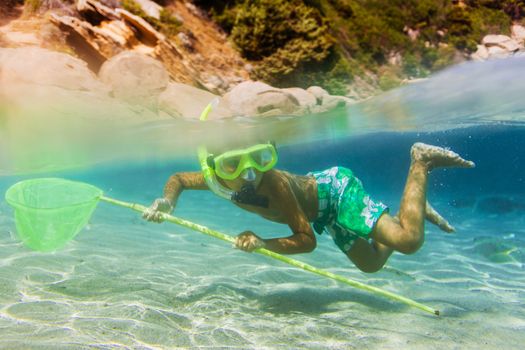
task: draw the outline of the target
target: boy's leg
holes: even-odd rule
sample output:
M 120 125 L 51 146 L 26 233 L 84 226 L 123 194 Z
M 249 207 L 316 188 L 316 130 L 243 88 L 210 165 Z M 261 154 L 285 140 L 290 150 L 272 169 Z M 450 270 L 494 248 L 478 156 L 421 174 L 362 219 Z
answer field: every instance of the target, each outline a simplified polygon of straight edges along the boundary
M 368 273 L 378 272 L 386 262 L 392 253 L 393 249 L 385 245 L 373 240 L 370 242 L 364 239 L 356 239 L 352 247 L 347 253 L 347 257 L 362 271 Z
M 414 253 L 420 248 L 424 241 L 424 226 L 426 203 L 426 192 L 428 172 L 437 167 L 462 167 L 467 168 L 474 167 L 474 163 L 463 159 L 458 154 L 440 147 L 432 146 L 420 143 L 417 143 L 412 146 L 411 153 L 412 160 L 401 202 L 399 214 L 399 221 L 388 214 L 383 214 L 378 221 L 370 235 L 373 240 L 403 253 L 408 254 Z
M 393 249 L 385 245 L 373 240 L 368 241 L 363 239 L 357 239 L 347 254 L 348 257 L 361 271 L 370 273 L 379 271 L 384 265 L 392 253 Z M 449 233 L 456 231 L 427 201 L 425 209 L 425 219 L 436 225 L 442 230 Z M 399 224 L 399 219 L 398 214 L 392 218 Z

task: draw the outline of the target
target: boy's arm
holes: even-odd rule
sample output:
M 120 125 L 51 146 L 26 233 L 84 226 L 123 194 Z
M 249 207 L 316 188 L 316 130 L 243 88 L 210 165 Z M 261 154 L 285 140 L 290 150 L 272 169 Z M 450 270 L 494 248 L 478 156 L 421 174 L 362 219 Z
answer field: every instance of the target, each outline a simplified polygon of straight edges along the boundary
M 175 206 L 178 198 L 183 190 L 188 189 L 208 189 L 202 173 L 198 172 L 185 172 L 174 174 L 169 178 L 164 188 L 164 198 L 157 198 L 149 208 L 144 211 L 143 218 L 149 221 L 162 222 L 162 213 L 171 213 Z
M 251 251 L 257 248 L 263 247 L 274 252 L 284 254 L 293 254 L 310 252 L 316 248 L 316 239 L 307 217 L 300 206 L 290 185 L 287 179 L 276 173 L 272 176 L 270 189 L 272 196 L 271 201 L 276 203 L 278 209 L 286 219 L 289 226 L 293 233 L 291 236 L 279 238 L 267 239 L 262 239 L 258 237 L 251 231 L 246 231 L 237 237 L 236 246 L 241 249 Z
M 173 174 L 168 180 L 164 188 L 164 196 L 170 203 L 174 207 L 176 203 L 178 198 L 183 190 L 191 189 L 192 190 L 204 190 L 208 189 L 208 187 L 203 176 L 201 172 L 182 172 Z

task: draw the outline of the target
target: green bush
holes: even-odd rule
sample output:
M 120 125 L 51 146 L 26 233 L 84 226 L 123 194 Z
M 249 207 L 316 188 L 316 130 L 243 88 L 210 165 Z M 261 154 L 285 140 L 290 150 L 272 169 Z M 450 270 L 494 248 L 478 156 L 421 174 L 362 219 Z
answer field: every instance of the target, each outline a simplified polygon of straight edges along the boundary
M 512 20 L 522 19 L 525 15 L 525 0 L 464 0 L 465 6 L 449 0 L 230 0 L 195 0 L 197 4 L 206 8 L 217 22 L 225 29 L 243 56 L 255 64 L 254 77 L 278 86 L 294 85 L 298 86 L 319 85 L 333 93 L 345 93 L 350 82 L 357 76 L 368 79 L 364 71 L 375 73 L 378 77 L 378 82 L 372 79 L 369 83 L 383 89 L 393 88 L 405 77 L 421 77 L 454 63 L 461 54 L 474 51 L 484 35 L 491 33 L 508 33 Z M 388 59 L 394 52 L 402 54 L 402 65 L 396 69 L 384 69 Z M 414 41 L 407 34 L 408 29 L 417 31 L 418 35 Z
M 379 76 L 379 80 L 378 84 L 380 89 L 384 91 L 385 91 L 398 87 L 401 83 L 402 81 L 396 73 L 391 70 L 386 70 Z
M 243 57 L 256 62 L 253 77 L 278 85 L 285 85 L 291 81 L 297 81 L 297 75 L 308 71 L 311 63 L 320 63 L 327 59 L 332 52 L 333 40 L 328 31 L 328 27 L 317 9 L 306 5 L 301 0 L 248 0 L 224 13 L 235 14 L 235 21 L 231 31 L 231 39 L 239 49 Z

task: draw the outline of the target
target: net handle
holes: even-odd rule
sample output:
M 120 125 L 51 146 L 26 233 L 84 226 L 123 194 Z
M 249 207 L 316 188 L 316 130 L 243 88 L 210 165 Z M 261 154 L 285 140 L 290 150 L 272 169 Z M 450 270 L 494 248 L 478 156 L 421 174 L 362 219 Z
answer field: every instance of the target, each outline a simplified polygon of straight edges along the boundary
M 439 315 L 440 311 L 400 295 L 341 276 L 321 269 L 263 248 L 253 250 L 253 252 L 272 258 L 313 273 L 329 278 L 356 288 L 370 292 L 405 304 L 435 315 Z M 166 221 L 180 225 L 185 227 L 222 240 L 234 244 L 235 238 L 201 225 L 164 213 L 162 213 L 162 218 Z M 105 202 L 134 210 L 141 213 L 148 208 L 139 204 L 126 202 L 110 198 L 102 195 L 100 199 Z

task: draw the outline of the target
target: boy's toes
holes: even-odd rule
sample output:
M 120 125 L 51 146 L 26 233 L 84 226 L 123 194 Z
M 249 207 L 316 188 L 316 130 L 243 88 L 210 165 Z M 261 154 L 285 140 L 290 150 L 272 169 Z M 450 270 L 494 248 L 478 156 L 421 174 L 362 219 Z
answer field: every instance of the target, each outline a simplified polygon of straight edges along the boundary
M 473 168 L 476 163 L 464 159 L 456 153 L 449 149 L 422 143 L 415 143 L 411 149 L 411 156 L 413 161 L 420 161 L 426 163 L 430 170 L 431 169 L 441 167 L 450 167 Z
M 439 228 L 443 231 L 447 233 L 454 233 L 456 231 L 454 227 L 447 222 L 445 222 L 440 225 L 439 224 Z
M 463 158 L 463 162 L 464 162 L 462 167 L 467 168 L 473 168 L 475 167 L 475 163 L 473 161 L 465 160 Z

